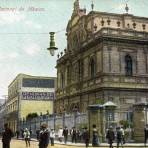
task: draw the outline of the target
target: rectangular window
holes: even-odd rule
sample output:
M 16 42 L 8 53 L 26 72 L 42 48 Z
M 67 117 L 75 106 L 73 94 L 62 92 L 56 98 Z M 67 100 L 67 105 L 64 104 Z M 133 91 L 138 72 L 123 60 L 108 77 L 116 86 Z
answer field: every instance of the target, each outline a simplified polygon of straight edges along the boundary
M 54 79 L 37 79 L 27 78 L 23 78 L 23 81 L 22 86 L 25 87 L 30 87 L 45 88 L 54 88 Z

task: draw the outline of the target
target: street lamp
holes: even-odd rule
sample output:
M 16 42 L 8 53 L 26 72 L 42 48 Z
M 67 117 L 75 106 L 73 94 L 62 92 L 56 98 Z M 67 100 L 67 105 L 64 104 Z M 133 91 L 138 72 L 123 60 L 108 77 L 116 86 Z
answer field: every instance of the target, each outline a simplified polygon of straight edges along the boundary
M 128 141 L 129 141 L 129 143 L 132 138 L 131 131 L 132 133 L 131 128 L 132 119 L 131 116 L 133 112 L 133 111 L 131 107 L 128 109 L 127 115 L 128 125 L 129 132 Z
M 59 49 L 55 46 L 54 36 L 55 32 L 51 32 L 49 33 L 50 35 L 50 47 L 46 49 L 48 50 L 49 50 L 49 51 L 52 57 L 53 55 L 54 57 L 55 51 L 55 50 Z
M 63 129 L 65 126 L 65 120 L 66 110 L 64 108 L 63 113 Z
M 147 121 L 147 115 L 148 103 L 145 103 L 145 125 L 147 125 L 148 124 Z
M 104 104 L 103 105 L 104 109 L 105 108 L 107 119 L 107 127 L 108 129 L 110 125 L 111 124 L 109 123 L 114 121 L 114 111 L 117 106 L 117 105 L 110 101 L 109 101 Z
M 78 109 L 77 107 L 74 107 L 73 111 L 74 113 L 74 127 L 76 127 L 76 121 Z

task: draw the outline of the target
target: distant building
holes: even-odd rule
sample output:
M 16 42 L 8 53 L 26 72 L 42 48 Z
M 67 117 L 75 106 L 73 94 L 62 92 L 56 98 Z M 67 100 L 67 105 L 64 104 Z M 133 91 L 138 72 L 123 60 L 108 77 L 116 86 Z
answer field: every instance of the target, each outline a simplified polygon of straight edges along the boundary
M 6 110 L 6 101 L 2 99 L 1 101 L 0 108 L 0 133 L 1 133 L 4 127 L 5 120 Z M 3 100 L 3 101 L 2 102 L 2 100 Z
M 8 87 L 8 97 L 6 110 L 6 114 L 5 118 L 9 125 L 15 132 L 19 125 L 18 124 L 20 120 L 25 120 L 27 115 L 30 113 L 37 113 L 38 115 L 47 113 L 52 114 L 53 112 L 53 101 L 55 98 L 55 82 L 56 78 L 54 77 L 33 76 L 32 76 L 24 74 L 19 74 L 11 83 Z
M 7 99 L 0 99 L 0 106 L 4 104 L 6 100 Z

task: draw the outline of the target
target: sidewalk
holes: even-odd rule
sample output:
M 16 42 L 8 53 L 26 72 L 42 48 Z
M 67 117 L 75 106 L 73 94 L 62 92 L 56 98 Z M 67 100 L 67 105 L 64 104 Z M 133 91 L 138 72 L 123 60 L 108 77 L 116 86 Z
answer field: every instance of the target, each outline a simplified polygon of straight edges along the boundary
M 145 143 L 126 143 L 122 146 L 127 147 L 139 147 L 137 148 L 145 147 L 144 144 Z M 86 145 L 83 143 L 77 143 L 67 142 L 66 146 L 67 145 L 68 146 L 72 146 L 83 147 Z M 65 145 L 66 144 L 64 142 L 60 142 L 56 140 L 55 139 L 55 144 L 61 145 Z M 109 147 L 109 144 L 105 143 L 101 143 L 100 146 L 101 147 Z M 30 139 L 33 141 L 36 141 L 37 143 L 37 139 L 32 139 L 34 138 Z M 116 147 L 117 144 L 116 143 L 112 143 L 114 144 L 112 145 Z M 90 148 L 91 146 L 91 142 L 89 146 Z M 22 140 L 20 137 L 19 140 Z M 148 143 L 147 146 L 148 148 Z
M 127 143 L 122 146 L 127 147 L 139 147 L 137 148 L 145 147 L 143 143 Z M 66 146 L 67 145 L 72 146 L 83 147 L 86 145 L 83 143 L 77 143 L 67 142 Z M 109 144 L 105 143 L 101 143 L 100 146 L 101 147 L 109 147 Z M 58 144 L 65 145 L 64 142 L 59 143 L 61 142 L 57 141 L 55 141 L 55 144 Z M 116 147 L 117 144 L 116 143 L 112 143 L 114 144 L 112 145 Z M 90 143 L 89 148 L 91 145 Z M 148 144 L 147 145 L 148 147 Z

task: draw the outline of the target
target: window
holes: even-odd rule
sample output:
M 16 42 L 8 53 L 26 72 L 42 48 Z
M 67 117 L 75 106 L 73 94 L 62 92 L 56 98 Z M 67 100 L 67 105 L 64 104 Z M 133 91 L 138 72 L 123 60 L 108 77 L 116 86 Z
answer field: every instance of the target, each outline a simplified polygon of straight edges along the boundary
M 54 88 L 54 79 L 42 79 L 28 78 L 23 78 L 22 86 L 25 87 L 30 87 L 45 88 Z
M 80 80 L 82 76 L 82 61 L 80 60 L 78 60 L 78 80 Z
M 92 79 L 95 75 L 95 62 L 94 58 L 91 58 L 90 63 L 90 75 Z
M 61 89 L 63 89 L 65 85 L 64 80 L 64 75 L 65 74 L 61 73 Z
M 132 69 L 133 65 L 132 64 L 132 60 L 131 56 L 127 55 L 125 57 L 125 71 L 127 76 L 131 76 L 132 74 Z

